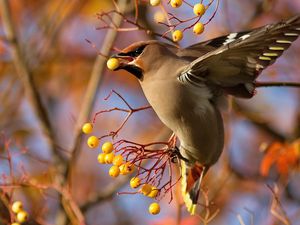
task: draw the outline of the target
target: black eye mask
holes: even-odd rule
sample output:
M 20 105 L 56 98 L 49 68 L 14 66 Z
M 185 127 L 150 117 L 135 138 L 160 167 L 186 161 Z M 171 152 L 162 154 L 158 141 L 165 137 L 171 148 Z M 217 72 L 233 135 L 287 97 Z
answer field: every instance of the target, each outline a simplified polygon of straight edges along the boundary
M 142 46 L 141 46 L 130 52 L 124 53 L 120 53 L 117 55 L 122 56 L 129 56 L 135 58 L 139 56 L 143 51 L 146 46 L 146 45 Z

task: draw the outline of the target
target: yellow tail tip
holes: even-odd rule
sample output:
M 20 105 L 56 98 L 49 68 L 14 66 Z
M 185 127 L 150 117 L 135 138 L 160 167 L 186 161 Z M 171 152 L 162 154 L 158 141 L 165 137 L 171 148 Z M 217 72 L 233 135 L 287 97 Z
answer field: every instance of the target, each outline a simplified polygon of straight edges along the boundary
M 197 206 L 198 205 L 194 204 L 193 205 L 192 204 L 188 210 L 190 214 L 191 215 L 195 215 L 196 213 Z

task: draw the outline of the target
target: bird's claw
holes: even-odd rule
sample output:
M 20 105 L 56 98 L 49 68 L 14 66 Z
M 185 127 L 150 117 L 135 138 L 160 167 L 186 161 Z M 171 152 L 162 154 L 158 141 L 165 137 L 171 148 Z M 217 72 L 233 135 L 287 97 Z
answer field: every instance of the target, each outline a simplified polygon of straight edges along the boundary
M 181 154 L 179 149 L 176 145 L 174 148 L 170 149 L 171 153 L 170 152 L 171 162 L 176 163 L 178 163 L 178 159 L 182 160 L 186 162 L 188 162 L 188 159 L 184 158 Z

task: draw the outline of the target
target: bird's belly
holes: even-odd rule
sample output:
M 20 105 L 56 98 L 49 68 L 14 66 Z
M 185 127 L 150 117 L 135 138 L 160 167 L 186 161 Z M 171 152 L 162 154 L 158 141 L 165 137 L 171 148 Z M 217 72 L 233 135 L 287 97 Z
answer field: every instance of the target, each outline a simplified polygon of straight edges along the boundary
M 199 162 L 204 165 L 211 165 L 215 163 L 221 155 L 223 148 L 224 141 L 224 137 L 223 124 L 221 116 L 219 112 L 215 107 L 211 105 L 206 111 L 201 111 L 194 115 L 190 114 L 182 117 L 178 129 L 176 133 L 179 138 L 181 142 L 181 152 L 183 156 L 191 161 L 195 161 Z
M 163 82 L 155 82 L 155 85 L 148 81 L 147 85 L 142 85 L 142 88 L 147 99 L 150 104 L 158 116 L 161 121 L 169 128 L 174 131 L 176 125 L 176 121 L 180 115 L 182 108 L 178 106 L 182 104 L 181 102 L 181 90 L 175 86 L 173 86 L 162 81 Z
M 218 110 L 209 100 L 209 95 L 205 89 L 202 90 L 198 88 L 196 89 L 190 88 L 169 82 L 167 84 L 163 82 L 155 82 L 155 86 L 151 86 L 151 82 L 147 82 L 147 86 L 142 86 L 144 92 L 147 99 L 162 122 L 174 132 L 178 137 L 181 143 L 181 153 L 187 158 L 193 161 L 197 161 L 203 164 L 210 165 L 215 163 L 222 152 L 224 139 L 222 119 Z

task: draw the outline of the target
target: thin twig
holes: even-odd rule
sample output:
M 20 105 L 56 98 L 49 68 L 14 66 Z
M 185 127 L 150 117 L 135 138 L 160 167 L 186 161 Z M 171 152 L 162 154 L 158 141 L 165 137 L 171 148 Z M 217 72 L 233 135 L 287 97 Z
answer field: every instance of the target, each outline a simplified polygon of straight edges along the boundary
M 239 214 L 236 215 L 236 216 L 240 224 L 241 225 L 246 225 L 241 215 Z
M 277 186 L 275 184 L 275 187 L 273 188 L 269 185 L 267 185 L 267 186 L 271 192 L 273 196 L 272 201 L 271 208 L 270 210 L 271 214 L 284 224 L 287 225 L 291 225 L 291 222 L 287 215 L 287 214 L 283 207 L 279 198 L 279 190 Z
M 300 83 L 292 82 L 258 82 L 254 85 L 257 87 L 289 87 L 300 88 Z
M 83 213 L 85 213 L 92 207 L 96 205 L 100 202 L 111 199 L 117 192 L 120 188 L 121 188 L 128 182 L 130 178 L 129 176 L 125 176 L 125 177 L 120 178 L 116 181 L 112 183 L 106 188 L 101 191 L 101 192 L 93 194 L 86 202 L 86 203 L 81 206 L 80 208 Z

